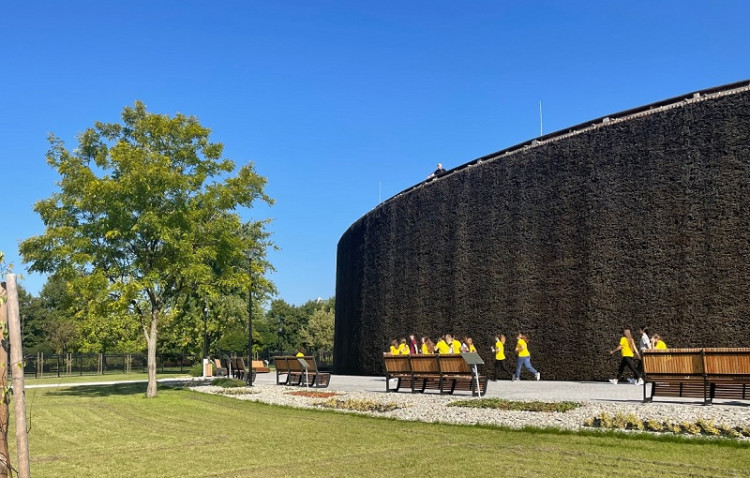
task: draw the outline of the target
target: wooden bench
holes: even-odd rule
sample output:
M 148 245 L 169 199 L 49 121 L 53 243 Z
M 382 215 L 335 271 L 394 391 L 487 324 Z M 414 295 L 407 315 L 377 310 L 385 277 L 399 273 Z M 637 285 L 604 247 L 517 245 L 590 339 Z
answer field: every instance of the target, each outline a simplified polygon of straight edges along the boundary
M 711 403 L 705 380 L 702 349 L 692 348 L 676 348 L 663 350 L 646 350 L 642 354 L 644 377 L 643 399 L 644 403 L 653 401 L 654 396 L 703 398 L 704 404 Z M 649 383 L 651 391 L 650 395 L 646 394 Z
M 274 358 L 276 369 L 276 384 L 296 386 L 302 385 L 316 387 L 328 387 L 331 377 L 331 373 L 319 370 L 315 357 L 311 356 L 298 357 L 294 356 L 279 356 Z
M 386 392 L 397 391 L 401 388 L 412 388 L 412 373 L 410 363 L 409 356 L 405 355 L 392 355 L 388 353 L 384 353 L 384 360 L 386 372 Z M 391 388 L 391 384 L 395 379 L 395 386 Z
M 711 348 L 704 350 L 704 363 L 706 378 L 708 385 L 710 398 L 741 400 L 750 400 L 750 348 Z
M 306 356 L 302 357 L 297 357 L 297 359 L 303 359 L 307 364 L 307 368 L 306 373 L 303 369 L 302 383 L 308 386 L 319 388 L 327 388 L 330 382 L 331 373 L 329 372 L 320 371 L 314 356 Z
M 750 348 L 688 348 L 683 349 L 649 350 L 643 352 L 644 386 L 644 402 L 653 401 L 653 396 L 664 396 L 702 398 L 704 405 L 709 405 L 716 399 L 733 399 L 746 400 L 750 399 Z M 647 393 L 649 383 L 651 387 L 651 394 Z
M 290 357 L 283 356 L 273 357 L 276 371 L 276 383 L 280 385 L 285 385 L 289 383 L 290 377 L 290 370 L 288 361 Z
M 460 354 L 440 355 L 421 354 L 415 355 L 398 355 L 384 354 L 386 373 L 386 392 L 397 391 L 402 388 L 410 389 L 412 393 L 418 392 L 423 393 L 427 390 L 436 390 L 442 393 L 452 394 L 457 391 L 469 391 L 474 395 L 486 393 L 487 379 L 485 375 L 479 375 L 479 387 L 477 387 L 477 380 L 467 362 Z M 391 386 L 392 380 L 396 380 L 395 386 Z

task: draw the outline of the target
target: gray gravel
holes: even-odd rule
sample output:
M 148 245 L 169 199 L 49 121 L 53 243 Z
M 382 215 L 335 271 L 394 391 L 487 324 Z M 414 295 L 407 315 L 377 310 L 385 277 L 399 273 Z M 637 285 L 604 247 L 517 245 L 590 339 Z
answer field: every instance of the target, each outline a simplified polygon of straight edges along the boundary
M 576 401 L 584 406 L 564 413 L 550 413 L 452 407 L 445 406 L 455 400 L 477 399 L 468 393 L 462 393 L 451 396 L 432 392 L 412 394 L 408 392 L 386 393 L 384 377 L 360 377 L 334 376 L 328 389 L 309 388 L 310 391 L 337 392 L 336 399 L 370 400 L 379 403 L 393 403 L 401 408 L 387 412 L 372 412 L 368 414 L 404 420 L 447 423 L 500 425 L 518 428 L 526 426 L 549 427 L 576 430 L 582 428 L 584 420 L 600 415 L 604 412 L 632 414 L 642 419 L 669 420 L 673 422 L 704 420 L 713 420 L 716 425 L 750 426 L 750 402 L 721 401 L 711 406 L 704 406 L 695 399 L 663 399 L 650 403 L 642 403 L 643 387 L 625 384 L 615 385 L 606 382 L 508 381 L 491 382 L 486 396 L 523 401 Z M 238 399 L 303 408 L 319 408 L 318 403 L 326 399 L 297 396 L 290 393 L 304 388 L 275 385 L 273 373 L 260 376 L 253 387 L 231 396 Z M 221 393 L 225 389 L 208 385 L 191 387 L 191 389 L 205 393 Z

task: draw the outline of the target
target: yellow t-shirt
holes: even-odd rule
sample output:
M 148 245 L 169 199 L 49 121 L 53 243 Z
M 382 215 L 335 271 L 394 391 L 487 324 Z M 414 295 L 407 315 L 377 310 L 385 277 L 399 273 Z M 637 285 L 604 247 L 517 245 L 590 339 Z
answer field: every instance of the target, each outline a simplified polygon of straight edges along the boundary
M 667 345 L 662 340 L 658 340 L 654 348 L 657 349 L 662 350 L 667 349 Z
M 440 340 L 436 345 L 437 352 L 440 354 L 448 354 L 450 349 L 448 345 L 444 340 Z
M 390 346 L 390 353 L 393 355 L 399 355 L 399 350 L 398 348 L 394 346 Z
M 505 360 L 504 348 L 504 344 L 502 342 L 498 341 L 495 345 L 495 359 L 498 360 Z
M 457 340 L 453 340 L 452 344 L 451 345 L 453 351 L 452 352 L 452 353 L 457 354 L 461 353 L 461 343 Z
M 421 345 L 421 350 L 422 354 L 432 354 L 433 352 L 433 350 L 429 350 L 429 348 L 426 343 Z
M 400 355 L 409 355 L 410 353 L 408 345 L 404 343 L 400 344 L 398 349 Z
M 529 357 L 530 353 L 527 347 L 527 343 L 522 339 L 518 339 L 516 350 L 518 350 L 518 352 L 517 356 L 520 357 Z
M 469 346 L 469 352 L 477 353 L 476 352 L 476 347 L 472 344 L 470 345 Z
M 622 357 L 633 357 L 634 355 L 633 351 L 630 346 L 626 337 L 621 337 L 619 344 L 622 347 L 621 350 Z
M 302 352 L 298 352 L 296 355 L 296 357 L 304 357 L 304 354 Z

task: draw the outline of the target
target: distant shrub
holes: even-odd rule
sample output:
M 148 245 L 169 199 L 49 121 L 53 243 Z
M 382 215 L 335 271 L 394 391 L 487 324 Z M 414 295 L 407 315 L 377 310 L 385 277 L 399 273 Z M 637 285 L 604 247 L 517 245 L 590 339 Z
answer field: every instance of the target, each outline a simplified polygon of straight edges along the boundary
M 330 399 L 325 401 L 319 402 L 316 405 L 327 408 L 340 409 L 362 412 L 377 412 L 382 413 L 392 411 L 400 408 L 398 405 L 391 402 L 382 403 L 371 400 L 361 400 L 349 399 L 345 400 L 339 399 Z
M 287 392 L 287 394 L 297 396 L 302 396 L 310 398 L 329 398 L 338 395 L 338 393 L 334 392 L 311 391 L 303 390 L 301 391 Z
M 203 367 L 202 363 L 196 363 L 190 368 L 189 373 L 192 377 L 201 377 L 203 374 Z
M 660 421 L 652 419 L 641 419 L 631 413 L 626 415 L 619 412 L 612 416 L 604 411 L 600 416 L 587 418 L 583 422 L 583 426 L 597 428 L 647 431 L 659 433 L 671 433 L 677 435 L 687 435 L 718 436 L 732 438 L 750 437 L 750 427 L 731 427 L 723 424 L 715 425 L 713 420 L 707 420 L 699 419 L 694 422 L 684 421 L 677 423 L 670 420 Z
M 244 381 L 236 379 L 225 377 L 220 378 L 213 379 L 212 385 L 227 388 L 241 387 L 245 387 L 247 385 Z

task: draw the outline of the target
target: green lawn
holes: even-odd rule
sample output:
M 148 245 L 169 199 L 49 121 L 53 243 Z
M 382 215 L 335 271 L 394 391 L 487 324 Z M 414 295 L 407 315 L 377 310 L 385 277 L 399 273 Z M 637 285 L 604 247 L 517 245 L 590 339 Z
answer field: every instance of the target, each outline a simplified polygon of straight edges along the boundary
M 85 375 L 74 375 L 59 377 L 34 378 L 27 375 L 24 379 L 25 386 L 42 385 L 59 385 L 64 386 L 65 384 L 78 383 L 110 382 L 147 381 L 148 377 L 147 373 L 130 373 L 128 374 L 123 373 L 119 374 Z M 165 372 L 163 373 L 157 373 L 157 379 L 174 378 L 181 378 L 191 376 L 186 372 Z
M 674 477 L 697 476 L 748 476 L 750 472 L 750 448 L 727 440 L 715 442 L 660 439 L 635 439 L 624 435 L 554 433 L 539 431 L 513 431 L 484 427 L 438 425 L 369 418 L 328 411 L 302 410 L 251 403 L 230 398 L 161 387 L 157 399 L 146 399 L 144 383 L 26 390 L 30 416 L 31 475 L 37 477 L 280 477 L 483 476 L 645 476 Z

